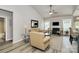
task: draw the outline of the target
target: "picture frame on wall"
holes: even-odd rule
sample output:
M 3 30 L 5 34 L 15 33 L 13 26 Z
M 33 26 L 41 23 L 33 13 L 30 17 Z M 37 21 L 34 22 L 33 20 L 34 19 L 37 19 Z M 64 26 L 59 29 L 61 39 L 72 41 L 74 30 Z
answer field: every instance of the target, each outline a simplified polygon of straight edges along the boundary
M 31 28 L 38 28 L 38 20 L 31 20 Z

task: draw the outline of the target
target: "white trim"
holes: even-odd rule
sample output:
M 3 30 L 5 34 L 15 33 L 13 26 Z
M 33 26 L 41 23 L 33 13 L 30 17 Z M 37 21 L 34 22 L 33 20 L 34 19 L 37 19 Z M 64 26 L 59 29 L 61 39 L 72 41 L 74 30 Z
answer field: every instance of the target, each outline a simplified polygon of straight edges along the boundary
M 19 39 L 21 40 L 15 40 L 17 41 L 13 40 L 13 44 L 17 43 L 21 41 L 23 41 L 23 39 Z

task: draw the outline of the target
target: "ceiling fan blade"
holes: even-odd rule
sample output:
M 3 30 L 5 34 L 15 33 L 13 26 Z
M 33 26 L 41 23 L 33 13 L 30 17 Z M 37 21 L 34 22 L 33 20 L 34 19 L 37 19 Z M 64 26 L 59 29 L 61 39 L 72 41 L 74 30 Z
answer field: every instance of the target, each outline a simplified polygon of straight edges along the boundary
M 53 12 L 54 14 L 58 14 L 57 13 L 59 12 L 56 12 L 54 9 Z
M 58 12 L 53 12 L 53 14 L 58 14 Z

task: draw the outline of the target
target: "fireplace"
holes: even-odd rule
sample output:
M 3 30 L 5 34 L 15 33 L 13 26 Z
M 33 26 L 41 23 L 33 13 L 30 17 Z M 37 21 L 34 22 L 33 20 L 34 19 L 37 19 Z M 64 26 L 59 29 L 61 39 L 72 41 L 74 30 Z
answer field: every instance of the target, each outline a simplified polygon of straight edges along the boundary
M 52 28 L 52 34 L 59 34 L 60 28 Z

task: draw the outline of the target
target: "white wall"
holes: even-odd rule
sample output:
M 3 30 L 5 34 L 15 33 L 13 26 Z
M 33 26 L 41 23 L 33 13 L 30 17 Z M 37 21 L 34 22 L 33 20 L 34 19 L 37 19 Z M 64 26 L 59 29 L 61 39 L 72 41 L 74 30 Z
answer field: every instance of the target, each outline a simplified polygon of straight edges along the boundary
M 4 5 L 3 7 L 1 4 L 0 8 L 14 12 L 13 13 L 13 43 L 14 43 L 18 42 L 22 40 L 22 35 L 24 32 L 24 28 L 26 25 L 27 29 L 30 29 L 31 25 L 30 26 L 31 22 L 31 19 L 38 20 L 39 20 L 39 25 L 42 19 L 40 15 L 30 6 L 25 6 L 17 5 L 19 6 L 13 5 L 15 6 L 10 5 L 8 6 Z M 39 28 L 41 27 L 40 25 Z

